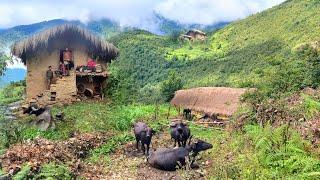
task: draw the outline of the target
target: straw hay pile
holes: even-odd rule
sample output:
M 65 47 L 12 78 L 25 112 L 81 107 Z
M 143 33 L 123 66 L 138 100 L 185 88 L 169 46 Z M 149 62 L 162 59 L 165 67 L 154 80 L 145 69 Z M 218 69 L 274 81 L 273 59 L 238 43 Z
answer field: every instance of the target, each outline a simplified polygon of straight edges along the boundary
M 215 87 L 199 87 L 201 88 L 196 88 L 184 90 L 180 90 L 176 92 L 174 97 L 171 101 L 171 104 L 177 107 L 186 108 L 196 111 L 206 113 L 210 115 L 220 115 L 231 116 L 237 109 L 240 103 L 240 98 L 248 89 L 237 88 Z

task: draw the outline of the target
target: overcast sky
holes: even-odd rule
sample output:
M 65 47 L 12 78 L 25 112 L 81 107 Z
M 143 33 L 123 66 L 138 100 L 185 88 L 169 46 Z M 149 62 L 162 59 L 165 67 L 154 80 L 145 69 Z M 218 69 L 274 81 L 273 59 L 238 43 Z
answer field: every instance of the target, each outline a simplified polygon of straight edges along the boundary
M 94 19 L 109 18 L 117 21 L 122 25 L 126 25 L 145 28 L 152 24 L 152 13 L 156 12 L 169 19 L 189 24 L 194 23 L 207 25 L 223 21 L 230 21 L 245 17 L 250 14 L 255 13 L 283 2 L 285 0 L 0 0 L 0 28 L 6 28 L 23 24 L 29 24 L 42 21 L 60 18 L 72 20 L 76 19 L 85 22 Z

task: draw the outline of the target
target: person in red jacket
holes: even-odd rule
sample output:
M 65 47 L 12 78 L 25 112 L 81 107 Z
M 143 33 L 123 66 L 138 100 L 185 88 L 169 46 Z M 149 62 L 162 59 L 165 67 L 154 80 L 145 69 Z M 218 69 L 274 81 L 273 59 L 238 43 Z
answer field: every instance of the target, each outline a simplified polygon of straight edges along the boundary
M 94 72 L 95 71 L 96 63 L 94 60 L 95 59 L 89 58 L 87 64 L 88 69 L 92 70 Z

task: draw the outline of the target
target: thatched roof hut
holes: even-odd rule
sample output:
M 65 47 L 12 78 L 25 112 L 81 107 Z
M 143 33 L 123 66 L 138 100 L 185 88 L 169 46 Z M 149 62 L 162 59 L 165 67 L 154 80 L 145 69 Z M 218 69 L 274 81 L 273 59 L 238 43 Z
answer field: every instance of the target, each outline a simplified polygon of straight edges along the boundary
M 207 114 L 211 116 L 214 115 L 220 115 L 229 116 L 233 115 L 236 111 L 240 103 L 240 98 L 248 89 L 237 88 L 217 87 L 199 87 L 201 88 L 196 88 L 184 90 L 180 90 L 176 92 L 174 98 L 170 101 L 173 106 L 194 110 L 192 111 L 202 112 Z
M 17 57 L 21 58 L 23 63 L 26 64 L 26 59 L 27 59 L 26 55 L 27 51 L 30 55 L 31 54 L 39 50 L 39 48 L 43 48 L 48 49 L 51 42 L 56 39 L 67 37 L 71 39 L 74 37 L 83 41 L 83 44 L 85 44 L 89 47 L 91 52 L 95 52 L 95 54 L 99 54 L 103 59 L 110 60 L 115 58 L 118 54 L 118 49 L 113 45 L 98 37 L 91 33 L 87 30 L 80 27 L 76 25 L 70 24 L 66 24 L 64 25 L 60 25 L 41 32 L 21 41 L 14 43 L 11 49 L 12 54 Z
M 197 29 L 192 29 L 194 30 L 190 30 L 186 33 L 187 35 L 190 34 L 194 33 L 195 34 L 206 35 L 206 33 L 202 31 Z
M 193 41 L 198 40 L 202 41 L 206 39 L 206 33 L 203 32 L 199 30 L 195 29 L 191 30 L 190 30 L 185 34 L 184 34 L 179 37 L 186 40 L 190 40 Z
M 65 24 L 48 29 L 41 32 L 21 41 L 14 43 L 11 50 L 12 54 L 22 59 L 23 63 L 27 66 L 26 87 L 26 101 L 30 102 L 35 99 L 39 104 L 68 103 L 76 101 L 78 97 L 84 94 L 78 89 L 83 89 L 90 93 L 90 98 L 98 96 L 102 98 L 103 89 L 106 87 L 106 79 L 108 78 L 107 63 L 116 58 L 118 54 L 118 49 L 113 45 L 84 29 L 78 26 L 70 24 Z M 88 69 L 88 62 L 95 58 L 95 68 Z M 54 73 L 49 80 L 47 74 L 49 66 Z M 80 69 L 86 69 L 81 72 Z

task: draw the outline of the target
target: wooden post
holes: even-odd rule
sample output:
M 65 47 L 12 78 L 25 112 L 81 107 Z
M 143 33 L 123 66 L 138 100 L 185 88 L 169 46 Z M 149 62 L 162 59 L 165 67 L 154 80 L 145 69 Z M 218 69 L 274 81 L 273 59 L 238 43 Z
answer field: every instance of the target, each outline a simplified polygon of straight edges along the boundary
M 169 118 L 170 114 L 170 110 L 171 106 L 169 105 L 167 116 L 167 121 Z
M 154 120 L 157 120 L 159 109 L 159 103 L 156 103 L 155 106 L 154 116 Z

